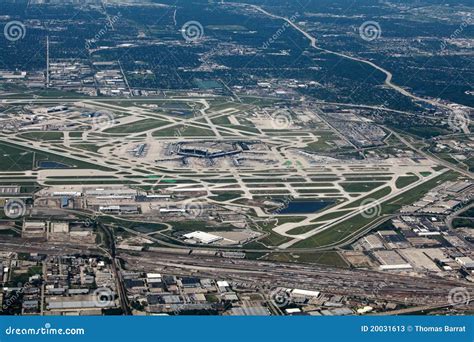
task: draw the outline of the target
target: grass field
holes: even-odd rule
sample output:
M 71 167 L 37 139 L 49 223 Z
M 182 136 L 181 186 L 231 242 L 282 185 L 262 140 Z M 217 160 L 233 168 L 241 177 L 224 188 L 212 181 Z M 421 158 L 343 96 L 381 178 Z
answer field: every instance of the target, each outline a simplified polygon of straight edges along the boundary
M 0 171 L 28 171 L 36 168 L 37 161 L 47 161 L 65 164 L 73 168 L 79 168 L 84 169 L 86 168 L 104 170 L 110 170 L 110 169 L 69 158 L 45 152 L 41 152 L 37 150 L 13 145 L 8 143 L 0 142 Z
M 174 127 L 164 129 L 153 132 L 153 137 L 167 137 L 182 136 L 186 137 L 199 136 L 214 136 L 214 134 L 211 130 L 205 129 L 199 127 L 179 125 Z
M 390 194 L 391 192 L 391 188 L 389 187 L 385 187 L 381 189 L 370 195 L 364 197 L 347 205 L 343 207 L 343 209 L 354 208 L 358 207 L 364 200 L 369 199 L 374 199 L 376 200 L 384 197 Z
M 298 254 L 292 253 L 270 253 L 261 259 L 266 260 L 284 262 L 290 262 L 309 263 L 322 265 L 329 266 L 346 268 L 349 267 L 348 263 L 343 259 L 339 253 L 331 251 L 327 252 L 323 252 L 303 253 Z
M 439 184 L 443 182 L 453 180 L 457 178 L 458 174 L 450 171 L 445 173 L 406 192 L 382 204 L 380 210 L 379 215 L 375 217 L 364 217 L 361 213 L 305 240 L 299 242 L 291 247 L 300 248 L 322 247 L 343 241 L 378 219 L 385 215 L 393 214 L 403 206 L 413 203 Z
M 334 219 L 336 219 L 352 211 L 348 210 L 340 210 L 342 211 L 334 212 L 330 212 L 314 220 L 313 222 L 322 222 Z
M 291 238 L 283 236 L 277 233 L 273 232 L 273 228 L 276 226 L 276 222 L 273 221 L 269 222 L 263 222 L 257 224 L 259 228 L 253 227 L 253 229 L 266 233 L 267 235 L 257 241 L 245 245 L 246 248 L 253 249 L 262 249 L 263 245 L 268 246 L 277 246 L 282 244 L 291 240 Z
M 87 151 L 93 152 L 97 153 L 100 148 L 100 147 L 94 144 L 73 144 L 70 146 L 77 148 Z
M 474 228 L 474 218 L 470 217 L 472 218 L 455 218 L 452 223 L 454 228 Z
M 346 192 L 360 192 L 362 193 L 370 191 L 383 185 L 384 185 L 384 183 L 378 182 L 364 182 L 362 183 L 341 183 L 341 185 Z
M 220 192 L 222 193 L 213 192 L 214 196 L 211 196 L 210 199 L 212 199 L 216 201 L 220 201 L 222 202 L 232 200 L 241 197 L 242 193 L 243 192 Z
M 321 224 L 313 224 L 311 225 L 310 225 L 298 227 L 287 232 L 287 234 L 293 235 L 297 235 L 306 233 L 312 230 L 321 226 Z
M 325 151 L 333 149 L 335 146 L 331 143 L 332 141 L 337 139 L 337 137 L 331 132 L 318 131 L 318 132 L 314 133 L 318 136 L 318 140 L 314 142 L 308 144 L 305 149 L 306 150 L 310 152 L 314 152 Z
M 40 131 L 36 132 L 29 132 L 20 134 L 21 137 L 31 140 L 36 141 L 46 141 L 63 140 L 64 136 L 62 132 L 58 132 L 54 131 L 50 132 L 46 131 Z
M 106 133 L 119 134 L 123 134 L 136 133 L 145 131 L 161 127 L 169 123 L 161 120 L 153 119 L 146 119 L 144 120 L 138 121 L 126 124 L 116 126 L 105 130 Z
M 396 187 L 399 189 L 401 189 L 415 182 L 420 179 L 417 176 L 413 175 L 409 176 L 400 176 L 396 181 Z

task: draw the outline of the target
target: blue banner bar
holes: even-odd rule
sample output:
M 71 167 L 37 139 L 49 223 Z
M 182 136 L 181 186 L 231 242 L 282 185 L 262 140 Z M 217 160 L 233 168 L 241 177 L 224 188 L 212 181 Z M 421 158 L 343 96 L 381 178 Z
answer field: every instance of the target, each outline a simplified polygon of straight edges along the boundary
M 473 324 L 474 320 L 472 316 L 440 316 L 328 317 L 169 317 L 127 317 L 123 316 L 107 317 L 22 317 L 2 316 L 0 320 L 0 341 L 60 341 L 65 340 L 95 342 L 169 341 L 178 342 L 251 342 L 338 341 L 349 341 L 380 342 L 399 341 L 434 342 L 440 341 L 474 342 Z

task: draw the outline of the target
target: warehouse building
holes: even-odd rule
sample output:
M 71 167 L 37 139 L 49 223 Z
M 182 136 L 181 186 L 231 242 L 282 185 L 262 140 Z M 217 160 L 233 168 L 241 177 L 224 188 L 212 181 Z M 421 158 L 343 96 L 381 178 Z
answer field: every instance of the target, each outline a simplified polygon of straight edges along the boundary
M 217 242 L 223 240 L 223 238 L 222 237 L 207 233 L 200 231 L 197 231 L 190 233 L 182 235 L 186 238 L 185 242 L 192 243 L 209 244 Z

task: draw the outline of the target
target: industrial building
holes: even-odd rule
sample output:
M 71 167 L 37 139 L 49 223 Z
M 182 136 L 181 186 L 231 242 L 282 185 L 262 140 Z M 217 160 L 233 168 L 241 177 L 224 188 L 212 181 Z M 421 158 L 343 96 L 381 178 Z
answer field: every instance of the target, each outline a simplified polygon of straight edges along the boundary
M 134 199 L 137 195 L 137 191 L 129 188 L 119 187 L 121 188 L 103 188 L 89 189 L 85 189 L 84 192 L 85 196 L 90 197 L 95 197 L 99 199 L 112 199 L 116 198 L 123 199 L 127 198 L 130 199 Z
M 468 257 L 459 257 L 455 258 L 455 260 L 457 263 L 463 267 L 468 270 L 474 270 L 474 261 L 472 258 Z
M 395 251 L 387 250 L 379 251 L 374 252 L 374 256 L 379 260 L 380 264 L 380 270 L 403 270 L 410 269 L 413 267 L 408 263 Z
M 26 221 L 26 219 L 23 223 L 22 232 L 22 237 L 27 238 L 37 238 L 41 239 L 46 237 L 46 233 L 47 223 L 43 221 Z
M 185 242 L 190 243 L 210 244 L 213 243 L 223 240 L 223 238 L 222 237 L 207 233 L 200 231 L 197 231 L 190 233 L 182 235 L 186 238 Z

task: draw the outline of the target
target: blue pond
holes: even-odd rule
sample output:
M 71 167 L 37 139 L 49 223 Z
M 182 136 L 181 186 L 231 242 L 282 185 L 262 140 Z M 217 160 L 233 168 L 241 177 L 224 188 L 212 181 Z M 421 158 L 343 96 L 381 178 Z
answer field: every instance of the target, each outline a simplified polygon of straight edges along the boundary
M 292 201 L 287 204 L 287 206 L 277 210 L 272 213 L 276 214 L 303 214 L 314 213 L 319 211 L 335 203 L 334 201 L 322 200 L 318 200 L 316 201 Z

